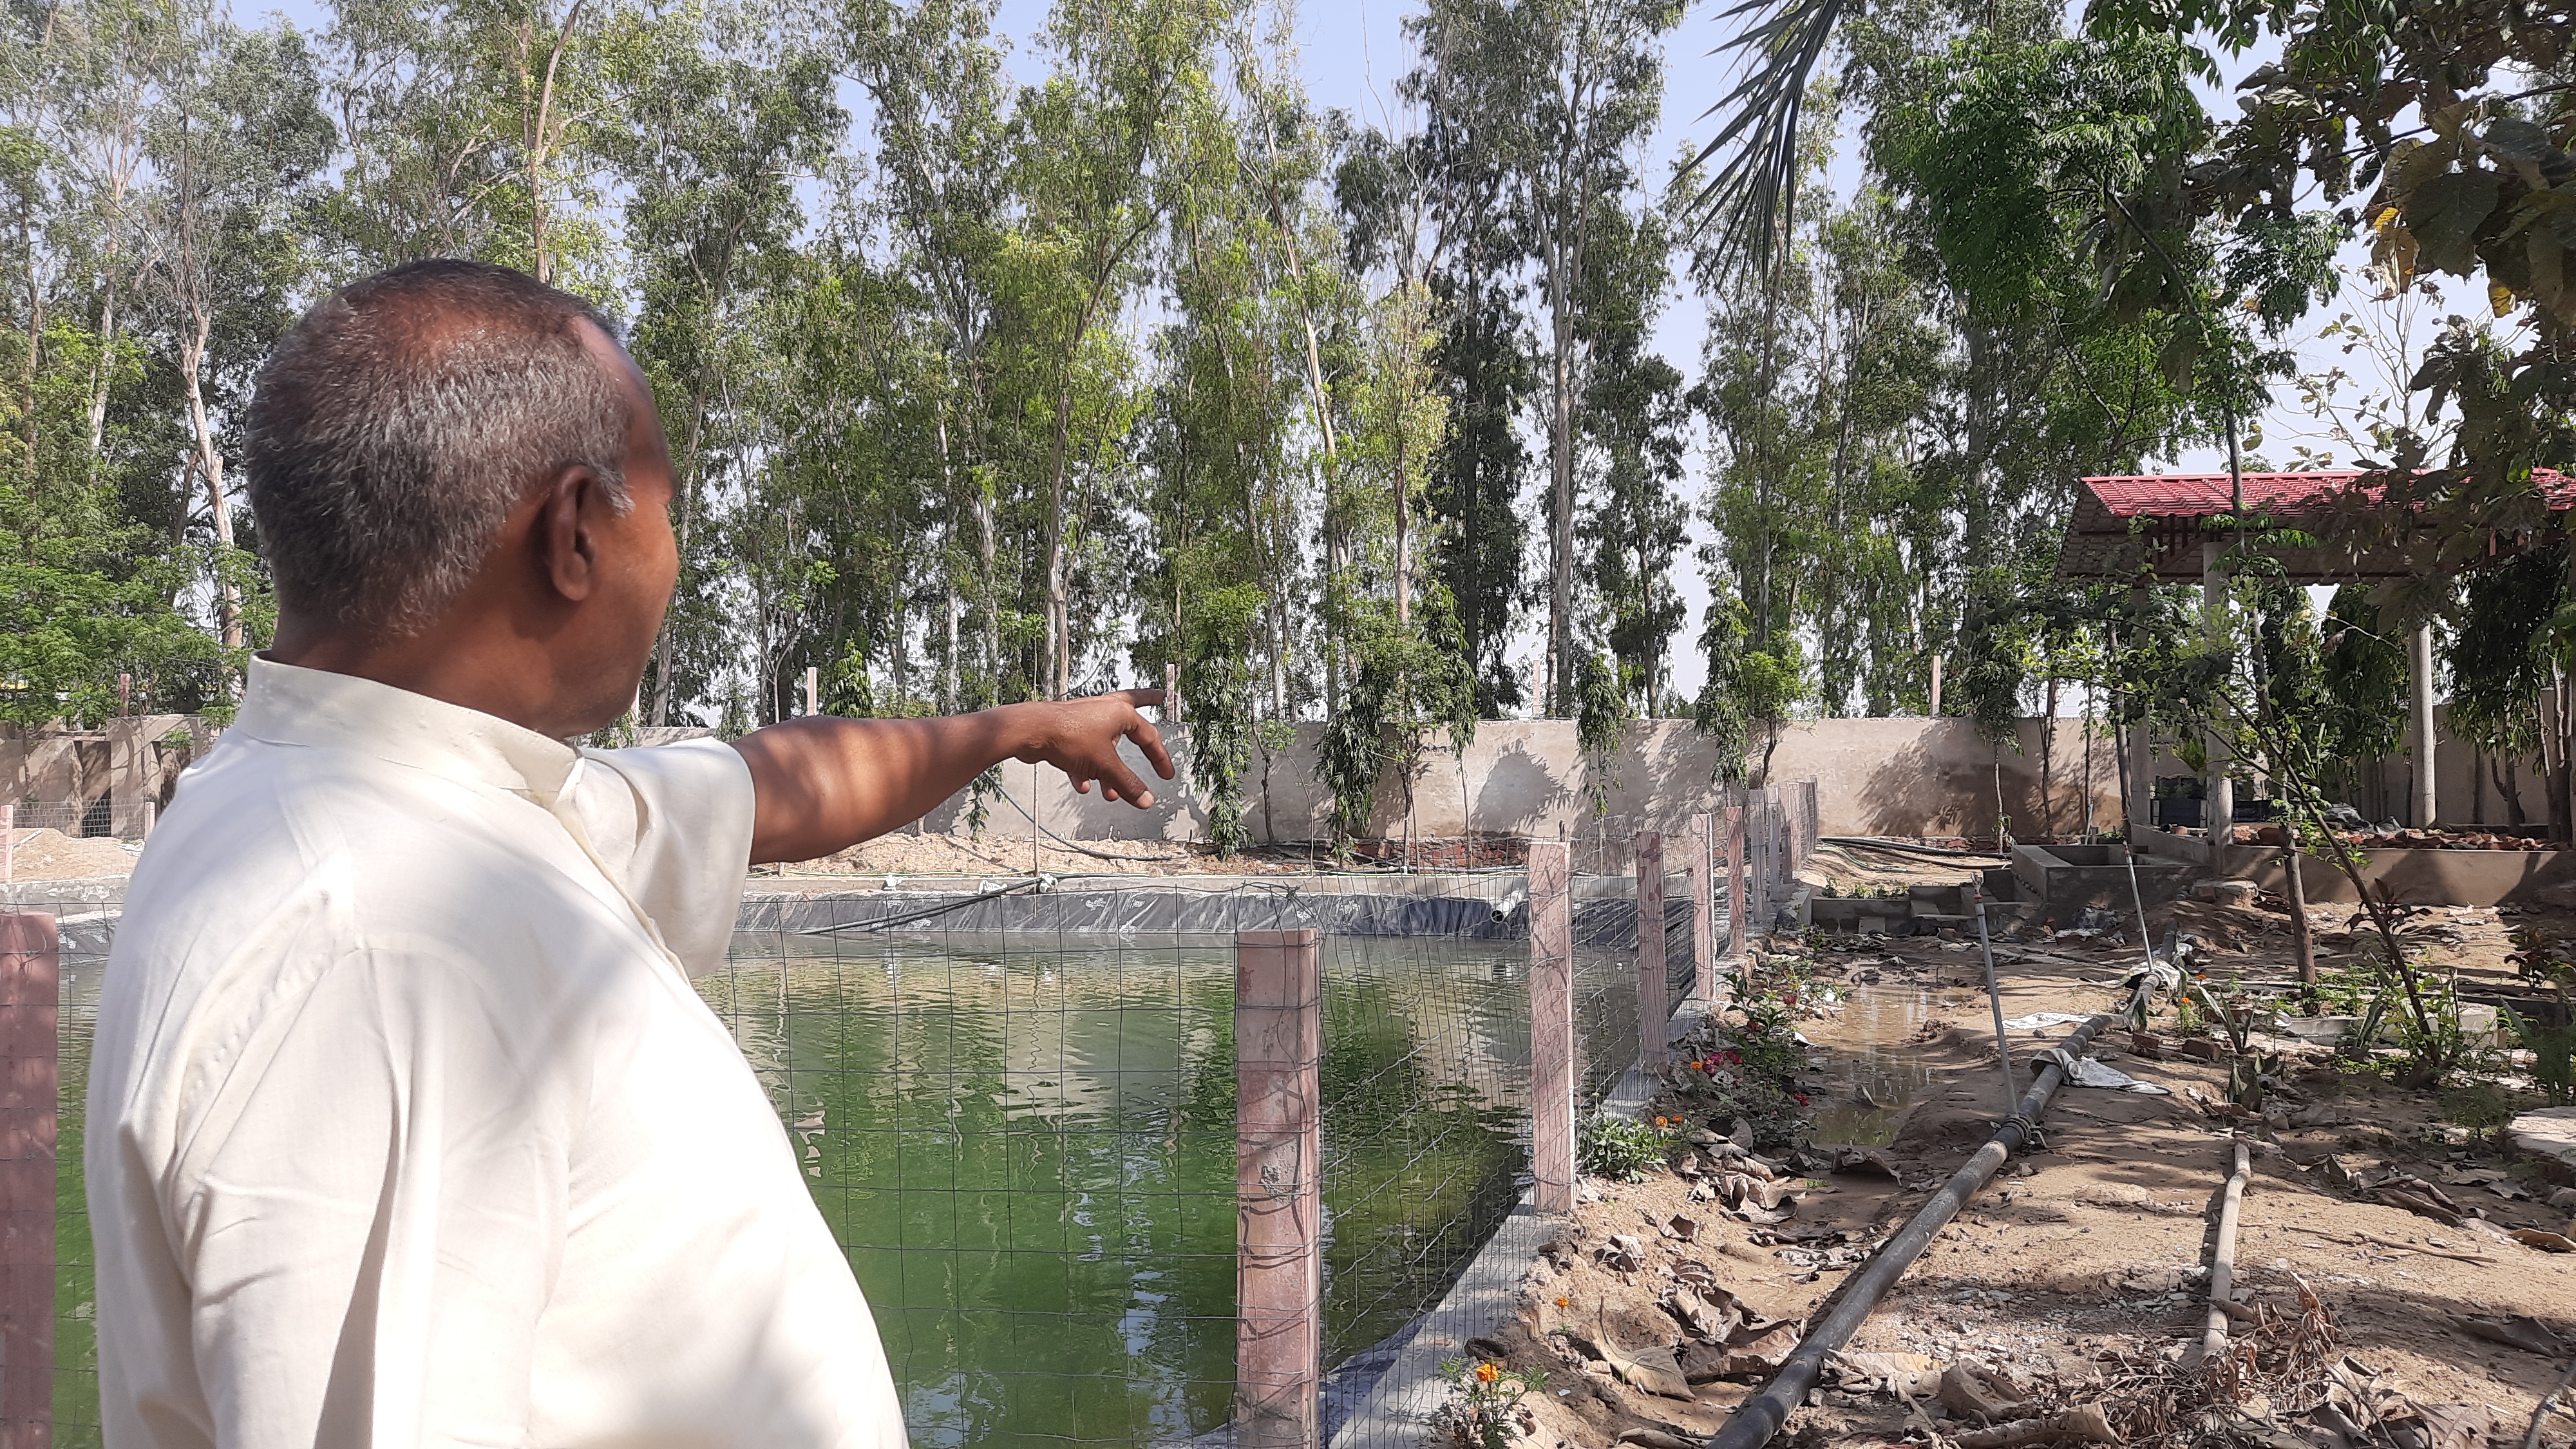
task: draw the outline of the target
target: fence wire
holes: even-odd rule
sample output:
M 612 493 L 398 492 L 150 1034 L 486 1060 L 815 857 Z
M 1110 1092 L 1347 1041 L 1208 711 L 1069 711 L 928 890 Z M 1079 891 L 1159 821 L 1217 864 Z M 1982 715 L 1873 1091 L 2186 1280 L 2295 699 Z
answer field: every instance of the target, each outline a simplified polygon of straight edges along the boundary
M 1236 1311 L 1235 932 L 1313 926 L 1321 940 L 1321 1358 L 1328 1439 L 1414 1333 L 1436 1328 L 1444 1296 L 1529 1188 L 1527 878 L 1504 871 L 1277 879 L 954 880 L 844 896 L 748 899 L 728 963 L 698 985 L 772 1095 L 817 1201 L 869 1295 L 917 1444 L 1176 1444 L 1222 1433 L 1234 1406 Z M 52 1443 L 98 1443 L 93 1271 L 79 1171 L 86 1072 L 114 905 L 38 898 L 19 886 L 14 904 L 63 917 Z M 1683 1001 L 1697 981 L 1687 875 L 1674 870 L 1661 923 L 1638 919 L 1632 879 L 1577 876 L 1574 909 L 1578 1110 L 1593 1111 L 1638 1056 L 1637 941 L 1641 928 L 1664 931 L 1670 1003 Z

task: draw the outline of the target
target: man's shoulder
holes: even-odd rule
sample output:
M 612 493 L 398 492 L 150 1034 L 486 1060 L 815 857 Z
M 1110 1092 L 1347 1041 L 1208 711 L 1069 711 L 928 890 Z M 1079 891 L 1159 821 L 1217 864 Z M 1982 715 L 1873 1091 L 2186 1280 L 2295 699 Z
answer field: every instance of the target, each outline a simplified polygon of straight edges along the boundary
M 546 813 L 523 799 L 336 751 L 245 743 L 211 759 L 184 779 L 136 867 L 118 931 L 118 958 L 160 961 L 166 969 L 214 957 L 238 957 L 245 942 L 293 937 L 297 954 L 389 950 L 472 962 L 505 948 L 522 970 L 543 964 L 542 938 L 570 935 L 548 922 L 573 924 L 602 905 L 567 869 L 585 863 Z

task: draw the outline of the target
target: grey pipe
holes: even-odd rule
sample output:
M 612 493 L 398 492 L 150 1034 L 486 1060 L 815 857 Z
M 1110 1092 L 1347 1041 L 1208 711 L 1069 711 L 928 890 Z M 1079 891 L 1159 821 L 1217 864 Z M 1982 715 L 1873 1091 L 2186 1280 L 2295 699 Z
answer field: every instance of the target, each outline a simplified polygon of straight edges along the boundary
M 2207 1283 L 2207 1306 L 2202 1349 L 2204 1363 L 2227 1352 L 2229 1340 L 2228 1319 L 2223 1306 L 2232 1300 L 2233 1265 L 2243 1196 L 2250 1175 L 2249 1156 L 2245 1142 L 2241 1138 L 2234 1143 L 2232 1171 L 2224 1186 L 2220 1215 Z
M 2065 1078 L 2054 1063 L 2044 1068 L 2018 1104 L 2018 1110 L 1871 1259 L 1824 1320 L 1807 1333 L 1763 1390 L 1740 1406 L 1709 1442 L 1707 1449 L 1757 1449 L 1778 1432 L 1789 1412 L 1802 1403 L 1818 1378 L 1827 1358 L 1848 1343 L 1883 1297 L 1967 1201 L 2035 1131 L 2036 1120 Z M 2116 1018 L 2107 1012 L 2090 1018 L 2060 1046 L 2070 1057 L 2080 1055 L 2096 1034 Z
M 1998 1048 L 2003 1098 L 2008 1114 L 2014 1110 L 2017 1086 L 2009 1056 L 2009 1041 L 1999 993 L 1995 958 L 1991 942 L 1985 899 L 1980 881 L 1974 905 L 1983 955 L 1984 970 Z

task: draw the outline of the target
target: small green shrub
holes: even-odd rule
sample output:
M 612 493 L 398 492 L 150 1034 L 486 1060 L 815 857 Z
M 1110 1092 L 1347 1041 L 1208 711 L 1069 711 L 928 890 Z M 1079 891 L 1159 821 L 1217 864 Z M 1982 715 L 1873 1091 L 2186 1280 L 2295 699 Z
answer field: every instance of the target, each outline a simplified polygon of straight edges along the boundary
M 1518 1431 L 1528 1425 L 1516 1411 L 1523 1395 L 1543 1391 L 1549 1378 L 1544 1371 L 1507 1369 L 1491 1360 L 1443 1359 L 1440 1372 L 1455 1385 L 1455 1397 L 1438 1413 L 1437 1426 L 1455 1449 L 1508 1449 Z
M 1603 1114 L 1586 1119 L 1578 1129 L 1578 1170 L 1585 1175 L 1620 1182 L 1635 1182 L 1663 1162 L 1667 1138 L 1656 1128 L 1622 1116 Z
M 2533 1077 L 2553 1105 L 2563 1105 L 2576 1100 L 2576 1021 L 2565 1027 L 2550 1028 L 2508 1009 L 2507 1018 L 2511 1031 L 2534 1055 Z
M 2443 1092 L 2441 1099 L 2444 1118 L 2453 1124 L 2483 1131 L 2503 1126 L 2515 1116 L 2512 1100 L 2500 1089 L 2489 1083 L 2474 1083 Z

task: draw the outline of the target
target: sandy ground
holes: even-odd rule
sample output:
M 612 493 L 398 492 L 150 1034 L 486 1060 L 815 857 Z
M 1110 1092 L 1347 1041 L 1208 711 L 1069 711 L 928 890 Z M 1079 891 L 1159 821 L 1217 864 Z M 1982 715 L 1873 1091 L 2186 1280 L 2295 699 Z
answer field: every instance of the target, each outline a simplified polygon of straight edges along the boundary
M 57 830 L 48 828 L 15 831 L 12 878 L 22 881 L 48 881 L 130 875 L 141 845 L 109 839 L 68 836 Z
M 1984 1421 L 1942 1402 L 1938 1375 L 1952 1364 L 1993 1371 L 2038 1414 L 2099 1402 L 2126 1441 L 2343 1448 L 2361 1442 L 2434 1449 L 2516 1444 L 2576 1345 L 2576 1253 L 2552 1253 L 2505 1236 L 2518 1227 L 2576 1234 L 2576 1197 L 2479 1133 L 2443 1121 L 2441 1102 L 2279 1038 L 2286 1078 L 2263 1118 L 2232 1115 L 2223 1067 L 2167 1053 L 2152 1061 L 2101 1043 L 2098 1056 L 2173 1096 L 2068 1088 L 2051 1104 L 2045 1148 L 2016 1158 L 1917 1262 L 1849 1346 L 1855 1358 L 1792 1416 L 1783 1440 L 1802 1444 L 1949 1443 Z M 1699 1182 L 1668 1168 L 1634 1184 L 1585 1183 L 1589 1201 L 1524 1282 L 1517 1325 L 1476 1349 L 1512 1370 L 1546 1370 L 1546 1389 L 1523 1399 L 1524 1442 L 1549 1448 L 1701 1440 L 1757 1388 L 1808 1318 L 1991 1132 L 2002 1091 L 1974 941 L 1844 939 L 1816 953 L 1816 978 L 1854 983 L 1855 1001 L 1800 1028 L 1828 1056 L 1919 1020 L 1921 1078 L 1875 1161 L 1853 1171 L 1823 1147 L 1767 1154 L 1769 1170 L 1793 1185 L 1786 1222 L 1748 1222 L 1706 1194 L 1722 1150 L 1676 1144 L 1667 1161 L 1702 1170 Z M 2203 1419 L 2175 1421 L 2172 1386 L 2207 1382 L 2186 1367 L 2207 1313 L 2201 1280 L 2238 1131 L 2253 1157 L 2237 1255 L 2239 1294 L 2269 1326 L 2237 1330 L 2265 1376 Z M 1998 957 L 2006 1014 L 2104 1011 L 2136 948 L 2044 939 L 2003 942 Z M 2183 904 L 2154 914 L 2211 943 L 2206 969 L 2257 979 L 2287 975 L 2287 920 L 2279 908 Z M 2505 929 L 2535 920 L 2491 911 L 2438 912 L 2417 922 L 2443 966 L 2501 973 Z M 2395 1171 L 2435 1184 L 2466 1217 L 2455 1227 L 2370 1199 L 2355 1189 Z M 2308 1411 L 2331 1390 L 2389 1417 L 2356 1439 L 2325 1430 Z M 2510 1347 L 2462 1329 L 2460 1319 L 2528 1317 L 2563 1346 Z M 2328 965 L 2351 951 L 2342 911 L 2315 914 Z M 1693 1332 L 1679 1288 L 1689 1285 L 1721 1341 Z M 2543 1435 L 2553 1447 L 2576 1441 L 2576 1418 L 2556 1417 Z M 2062 1025 L 2015 1043 L 2016 1058 L 2073 1030 Z M 1912 1405 L 1888 1391 L 1891 1380 L 1918 1390 Z M 1848 884 L 1856 875 L 1848 861 L 1824 863 Z M 1667 1093 L 1656 1108 L 1679 1114 L 1686 1100 Z M 1672 1236 L 1676 1215 L 1689 1220 L 1691 1242 Z M 2303 1313 L 2303 1287 L 2323 1314 Z

